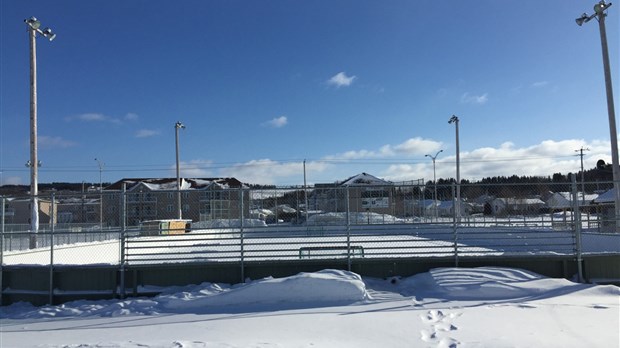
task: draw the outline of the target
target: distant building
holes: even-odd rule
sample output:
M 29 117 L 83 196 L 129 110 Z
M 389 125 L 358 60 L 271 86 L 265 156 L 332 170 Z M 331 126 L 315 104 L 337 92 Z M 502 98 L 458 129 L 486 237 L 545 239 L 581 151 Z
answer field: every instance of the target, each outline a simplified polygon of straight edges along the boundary
M 114 183 L 104 189 L 103 200 L 104 220 L 113 225 L 119 225 L 121 220 L 121 193 L 124 187 L 127 193 L 125 202 L 126 206 L 126 221 L 129 226 L 137 226 L 141 221 L 167 219 L 174 219 L 178 217 L 177 200 L 177 183 L 176 178 L 125 178 Z M 181 178 L 181 204 L 182 218 L 194 221 L 203 221 L 215 219 L 240 219 L 240 208 L 241 190 L 231 190 L 245 187 L 242 183 L 234 178 Z M 249 216 L 249 197 L 244 197 L 244 216 Z
M 312 200 L 318 210 L 329 212 L 344 212 L 348 210 L 352 212 L 359 212 L 370 211 L 381 214 L 394 214 L 395 200 L 395 187 L 393 183 L 376 177 L 367 173 L 362 173 L 348 178 L 341 182 L 322 184 L 316 184 L 312 196 Z
M 15 199 L 7 199 L 5 202 L 5 223 L 14 224 L 30 224 L 31 218 L 31 202 L 30 198 L 17 198 Z M 52 209 L 52 204 L 50 200 L 38 198 L 39 225 L 51 223 L 51 217 L 57 209 Z

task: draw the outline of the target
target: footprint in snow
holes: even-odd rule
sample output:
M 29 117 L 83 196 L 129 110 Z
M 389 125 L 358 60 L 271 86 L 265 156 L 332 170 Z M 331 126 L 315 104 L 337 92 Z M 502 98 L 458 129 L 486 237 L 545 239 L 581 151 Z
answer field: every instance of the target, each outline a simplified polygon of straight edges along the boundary
M 447 336 L 447 333 L 459 329 L 451 322 L 455 319 L 459 317 L 462 313 L 455 312 L 445 313 L 439 310 L 431 310 L 420 316 L 421 321 L 428 326 L 426 327 L 428 328 L 420 330 L 420 336 L 423 341 L 429 343 L 436 343 L 437 347 L 448 348 L 458 347 L 459 342 L 451 337 Z

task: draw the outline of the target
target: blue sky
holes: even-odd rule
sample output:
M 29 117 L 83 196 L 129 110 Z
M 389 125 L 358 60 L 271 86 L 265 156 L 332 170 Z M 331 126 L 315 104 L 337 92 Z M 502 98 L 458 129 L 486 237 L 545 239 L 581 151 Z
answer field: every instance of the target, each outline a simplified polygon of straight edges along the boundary
M 593 168 L 598 159 L 610 160 L 610 140 L 598 25 L 595 20 L 579 28 L 573 20 L 584 12 L 591 14 L 595 1 L 576 0 L 383 1 L 9 1 L 0 1 L 0 135 L 2 184 L 29 184 L 29 170 L 24 165 L 29 158 L 29 50 L 25 19 L 34 16 L 59 35 L 53 42 L 37 38 L 38 77 L 40 182 L 99 182 L 98 157 L 104 165 L 103 180 L 112 182 L 124 177 L 175 177 L 174 123 L 179 120 L 188 127 L 180 132 L 181 171 L 187 177 L 234 176 L 247 183 L 302 185 L 304 159 L 308 183 L 333 182 L 363 172 L 394 181 L 433 179 L 432 161 L 424 155 L 443 150 L 436 162 L 437 177 L 455 177 L 455 127 L 447 122 L 454 113 L 460 119 L 461 178 L 473 180 L 494 175 L 547 175 L 579 171 L 580 163 L 575 150 L 585 147 L 584 167 Z M 608 10 L 607 28 L 617 109 L 618 97 L 619 6 L 615 4 Z

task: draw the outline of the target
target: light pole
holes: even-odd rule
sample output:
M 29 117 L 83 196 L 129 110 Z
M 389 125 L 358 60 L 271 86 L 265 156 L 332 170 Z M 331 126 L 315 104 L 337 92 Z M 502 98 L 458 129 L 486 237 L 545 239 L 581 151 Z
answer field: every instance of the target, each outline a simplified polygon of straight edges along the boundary
M 449 119 L 449 124 L 455 123 L 456 135 L 456 203 L 454 209 L 458 221 L 460 221 L 460 204 L 461 206 L 460 197 L 460 159 L 459 136 L 459 118 L 454 115 Z
M 437 193 L 436 172 L 436 159 L 439 154 L 439 153 L 443 152 L 443 150 L 439 150 L 435 155 L 436 156 L 432 156 L 428 154 L 425 155 L 425 157 L 429 157 L 432 159 L 433 167 L 433 179 L 434 187 L 433 202 L 433 206 L 436 218 L 437 216 Z
M 38 193 L 38 169 L 39 163 L 37 153 L 37 85 L 36 52 L 36 37 L 37 33 L 51 41 L 56 37 L 50 28 L 40 29 L 41 23 L 34 17 L 24 20 L 27 26 L 29 32 L 30 52 L 30 158 L 29 162 L 31 178 L 30 182 L 31 208 L 30 229 L 33 234 L 38 233 L 39 226 L 38 203 L 37 199 Z M 32 235 L 30 239 L 30 248 L 36 248 L 36 236 Z
M 607 16 L 605 12 L 612 4 L 602 0 L 594 6 L 594 13 L 590 17 L 584 12 L 581 17 L 576 19 L 576 23 L 580 26 L 594 18 L 599 22 L 599 26 L 602 50 L 603 63 L 605 79 L 607 103 L 611 145 L 612 165 L 613 180 L 615 195 L 615 218 L 616 232 L 620 231 L 620 169 L 618 155 L 618 145 L 614 106 L 609 57 L 606 32 L 605 23 L 605 17 Z
M 102 230 L 103 225 L 102 220 L 103 222 L 103 203 L 102 182 L 102 174 L 104 163 L 99 160 L 100 159 L 95 158 L 95 160 L 98 164 L 99 170 L 99 179 L 100 205 L 100 230 Z
M 176 168 L 177 190 L 177 198 L 178 220 L 182 219 L 181 195 L 181 182 L 180 177 L 179 154 L 179 129 L 185 129 L 185 126 L 178 120 L 175 125 L 175 142 L 176 148 Z

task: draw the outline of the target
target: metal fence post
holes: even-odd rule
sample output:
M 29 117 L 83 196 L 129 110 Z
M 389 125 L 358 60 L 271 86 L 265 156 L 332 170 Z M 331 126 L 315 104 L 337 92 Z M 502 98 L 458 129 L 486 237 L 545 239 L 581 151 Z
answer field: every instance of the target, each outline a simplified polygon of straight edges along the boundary
M 350 230 L 351 226 L 350 221 L 350 199 L 349 201 L 350 195 L 349 188 L 348 185 L 345 189 L 345 194 L 346 216 L 346 222 L 347 228 L 346 226 L 347 236 L 347 267 L 348 271 L 351 271 L 351 253 L 350 246 L 351 248 L 350 241 Z
M 574 234 L 576 257 L 577 266 L 578 274 L 578 282 L 583 282 L 582 257 L 581 234 L 582 228 L 581 217 L 581 213 L 579 205 L 576 176 L 574 173 L 572 177 L 573 216 L 574 228 Z
M 1 201 L 2 206 L 0 210 L 1 217 L 0 224 L 0 306 L 4 305 L 3 304 L 3 284 L 2 280 L 3 276 L 3 261 L 4 245 L 5 223 L 5 198 L 2 196 Z
M 122 191 L 120 199 L 121 201 L 120 221 L 121 225 L 120 238 L 120 263 L 119 267 L 120 279 L 120 298 L 123 299 L 125 298 L 125 269 L 126 257 L 125 252 L 126 224 L 127 215 L 126 208 L 127 194 L 126 187 L 126 183 L 123 183 L 122 187 Z
M 460 202 L 455 199 L 456 185 L 455 183 L 452 184 L 453 202 L 455 203 L 453 206 L 453 211 L 454 215 L 453 220 L 453 231 L 454 249 L 454 253 L 455 267 L 459 267 L 458 246 L 458 230 L 457 213 L 456 204 L 460 204 Z
M 245 283 L 245 278 L 244 255 L 244 191 L 242 187 L 239 190 L 239 201 L 240 201 L 239 205 L 240 213 L 239 211 L 240 221 L 240 265 L 241 283 Z
M 51 196 L 50 219 L 50 255 L 49 278 L 49 304 L 53 306 L 54 286 L 54 241 L 55 223 L 56 225 L 55 216 L 56 212 L 55 211 L 55 207 L 56 201 L 54 192 Z

